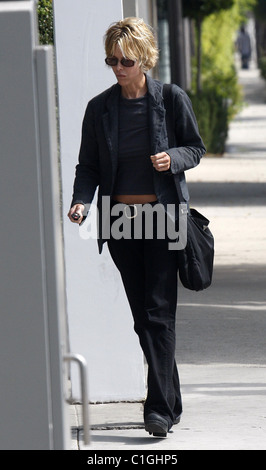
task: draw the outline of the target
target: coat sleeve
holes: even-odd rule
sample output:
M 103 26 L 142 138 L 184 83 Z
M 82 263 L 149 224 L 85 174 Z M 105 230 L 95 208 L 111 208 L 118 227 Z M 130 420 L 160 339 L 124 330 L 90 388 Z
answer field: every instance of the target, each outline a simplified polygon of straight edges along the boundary
M 89 204 L 92 202 L 96 189 L 99 184 L 99 156 L 97 140 L 95 130 L 95 126 L 93 108 L 92 102 L 89 102 L 83 120 L 81 142 L 79 154 L 79 161 L 76 170 L 71 206 L 78 203 Z
M 165 151 L 171 156 L 171 174 L 178 174 L 183 172 L 198 165 L 202 156 L 207 151 L 200 136 L 196 119 L 191 102 L 187 94 L 177 86 L 173 84 L 172 88 L 173 100 L 174 129 L 175 133 L 176 146 Z

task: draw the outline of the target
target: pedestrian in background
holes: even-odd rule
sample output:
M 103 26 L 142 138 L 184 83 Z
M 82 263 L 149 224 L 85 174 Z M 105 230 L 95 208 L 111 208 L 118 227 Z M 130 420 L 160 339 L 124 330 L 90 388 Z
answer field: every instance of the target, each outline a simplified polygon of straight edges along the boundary
M 249 68 L 249 64 L 251 57 L 251 42 L 249 34 L 246 31 L 244 26 L 242 26 L 238 35 L 237 40 L 237 48 L 241 56 L 241 59 L 242 69 L 247 69 Z
M 175 121 L 173 124 L 177 145 L 169 149 L 166 126 L 162 83 L 151 78 L 146 72 L 157 64 L 158 51 L 154 35 L 150 27 L 139 18 L 126 18 L 110 26 L 105 35 L 106 64 L 113 70 L 117 83 L 88 102 L 83 122 L 79 162 L 76 168 L 73 198 L 68 216 L 73 223 L 82 223 L 86 206 L 91 203 L 98 187 L 99 230 L 98 241 L 100 253 L 106 241 L 112 258 L 120 273 L 133 316 L 135 329 L 148 364 L 148 387 L 144 410 L 145 430 L 151 434 L 165 436 L 174 423 L 179 422 L 182 411 L 182 404 L 179 380 L 175 359 L 175 320 L 177 301 L 177 280 L 178 266 L 177 251 L 169 249 L 169 239 L 166 232 L 163 238 L 156 236 L 156 220 L 153 229 L 153 236 L 147 240 L 143 232 L 141 238 L 135 238 L 133 228 L 129 239 L 111 236 L 108 240 L 104 240 L 104 227 L 107 219 L 113 223 L 118 217 L 103 213 L 103 197 L 110 197 L 110 208 L 112 212 L 118 204 L 125 218 L 133 222 L 140 209 L 160 204 L 167 216 L 167 205 L 172 204 L 179 205 L 174 179 L 174 175 L 178 175 L 184 199 L 189 199 L 184 172 L 198 164 L 205 150 L 190 101 L 186 93 L 176 85 L 172 85 L 172 96 Z M 178 209 L 174 220 L 178 225 Z

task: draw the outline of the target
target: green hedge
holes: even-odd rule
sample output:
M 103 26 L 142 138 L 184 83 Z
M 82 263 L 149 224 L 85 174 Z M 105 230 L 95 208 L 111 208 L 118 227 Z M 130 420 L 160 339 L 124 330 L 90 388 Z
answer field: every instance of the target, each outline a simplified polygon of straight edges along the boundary
M 52 0 L 39 0 L 37 6 L 38 19 L 39 29 L 39 40 L 42 45 L 50 44 L 54 44 L 53 25 L 53 11 Z
M 228 133 L 229 124 L 232 119 L 241 108 L 243 101 L 242 90 L 239 84 L 234 61 L 234 41 L 235 35 L 242 17 L 239 12 L 240 10 L 240 4 L 246 3 L 252 0 L 237 0 L 231 9 L 218 12 L 207 17 L 204 21 L 202 27 L 202 92 L 196 97 L 196 61 L 194 57 L 192 64 L 193 68 L 193 73 L 192 90 L 190 94 L 192 100 L 199 126 L 200 132 L 207 148 L 207 152 L 211 154 L 223 154 Z
M 214 73 L 212 79 L 209 83 L 205 82 L 201 93 L 191 92 L 188 93 L 191 99 L 199 127 L 200 133 L 207 148 L 207 153 L 214 154 L 223 154 L 225 150 L 225 146 L 228 133 L 229 124 L 232 119 L 241 108 L 242 104 L 242 95 L 241 88 L 238 83 L 236 71 L 232 69 L 230 74 L 223 76 L 221 73 L 219 76 Z
M 260 71 L 262 78 L 264 78 L 266 81 L 266 56 L 264 56 L 259 59 L 259 63 L 258 63 Z
M 207 149 L 207 153 L 216 154 L 223 154 L 228 132 L 228 105 L 226 100 L 221 96 L 217 90 L 213 89 L 206 90 L 205 88 L 199 95 L 194 95 L 190 94 L 190 96 L 197 119 L 201 136 Z

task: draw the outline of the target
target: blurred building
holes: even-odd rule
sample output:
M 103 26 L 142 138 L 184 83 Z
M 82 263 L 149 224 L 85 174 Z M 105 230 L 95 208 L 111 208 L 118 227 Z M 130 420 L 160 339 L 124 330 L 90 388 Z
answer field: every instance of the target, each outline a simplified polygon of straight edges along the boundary
M 191 28 L 190 21 L 182 16 L 182 0 L 123 0 L 123 5 L 124 17 L 131 16 L 135 16 L 140 17 L 154 28 L 158 41 L 160 52 L 160 59 L 157 68 L 151 72 L 154 77 L 166 83 L 175 83 L 186 90 L 190 88 L 191 80 L 191 70 L 190 66 L 191 60 Z

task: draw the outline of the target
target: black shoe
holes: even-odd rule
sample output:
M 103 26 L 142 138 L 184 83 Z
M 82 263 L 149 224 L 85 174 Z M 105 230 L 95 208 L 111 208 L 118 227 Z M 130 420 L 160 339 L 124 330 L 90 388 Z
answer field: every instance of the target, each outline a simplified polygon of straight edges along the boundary
M 158 414 L 156 413 L 150 413 L 145 419 L 145 430 L 151 434 L 156 437 L 166 437 L 169 429 L 169 425 L 167 420 Z

